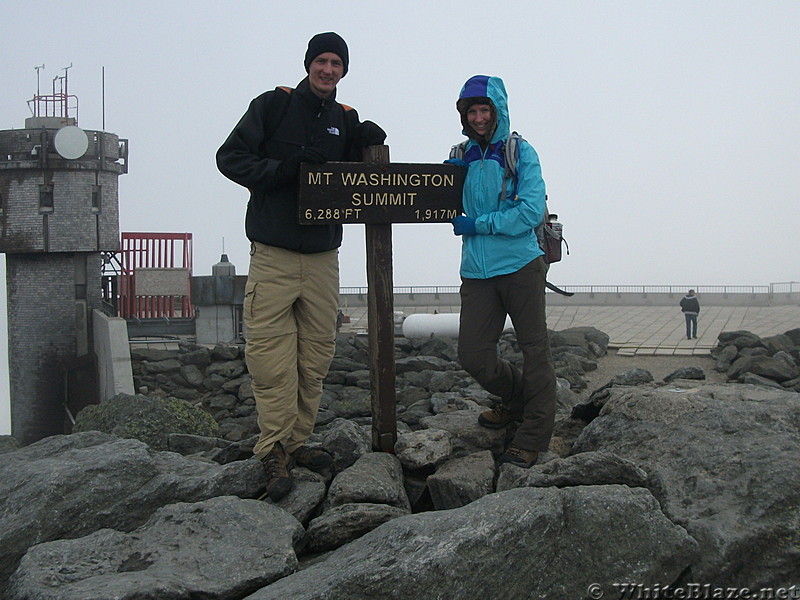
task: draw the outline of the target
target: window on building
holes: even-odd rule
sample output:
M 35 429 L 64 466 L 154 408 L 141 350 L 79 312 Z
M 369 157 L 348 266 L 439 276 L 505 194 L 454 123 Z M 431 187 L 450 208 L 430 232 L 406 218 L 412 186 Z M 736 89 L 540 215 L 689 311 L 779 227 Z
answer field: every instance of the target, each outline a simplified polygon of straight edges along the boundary
M 92 202 L 91 207 L 93 212 L 100 212 L 102 204 L 102 187 L 99 185 L 92 185 Z
M 39 186 L 40 188 L 40 210 L 47 211 L 52 211 L 54 207 L 54 198 L 53 185 L 49 184 L 43 184 Z

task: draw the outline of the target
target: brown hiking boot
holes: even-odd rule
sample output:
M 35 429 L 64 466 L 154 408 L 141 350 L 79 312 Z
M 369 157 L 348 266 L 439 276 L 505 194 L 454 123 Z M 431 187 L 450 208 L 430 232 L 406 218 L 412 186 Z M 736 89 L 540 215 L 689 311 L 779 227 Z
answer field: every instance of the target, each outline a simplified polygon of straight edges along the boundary
M 539 452 L 526 450 L 512 445 L 507 448 L 504 453 L 500 455 L 498 462 L 499 464 L 508 463 L 524 468 L 529 468 L 537 463 Z
M 478 417 L 478 423 L 482 426 L 491 429 L 500 429 L 507 426 L 510 423 L 516 420 L 510 411 L 506 408 L 502 406 L 497 406 L 496 408 L 482 412 Z
M 272 449 L 261 461 L 266 474 L 267 480 L 265 496 L 269 496 L 272 501 L 276 502 L 286 496 L 291 489 L 292 485 L 292 476 L 290 470 L 290 459 L 280 442 L 276 442 Z
M 323 449 L 305 445 L 301 445 L 290 455 L 296 465 L 313 470 L 322 469 L 329 466 L 333 463 L 333 457 L 330 453 Z

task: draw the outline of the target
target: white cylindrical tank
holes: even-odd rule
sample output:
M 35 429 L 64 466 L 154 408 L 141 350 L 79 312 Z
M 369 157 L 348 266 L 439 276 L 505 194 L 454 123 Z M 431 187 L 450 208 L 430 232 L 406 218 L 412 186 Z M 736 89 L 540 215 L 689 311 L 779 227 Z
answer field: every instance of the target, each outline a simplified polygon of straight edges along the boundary
M 454 313 L 430 314 L 425 313 L 410 314 L 403 322 L 402 328 L 403 336 L 407 338 L 417 339 L 433 337 L 441 337 L 458 338 L 459 326 L 460 313 Z M 513 328 L 510 317 L 507 316 L 504 327 L 504 331 L 511 331 Z

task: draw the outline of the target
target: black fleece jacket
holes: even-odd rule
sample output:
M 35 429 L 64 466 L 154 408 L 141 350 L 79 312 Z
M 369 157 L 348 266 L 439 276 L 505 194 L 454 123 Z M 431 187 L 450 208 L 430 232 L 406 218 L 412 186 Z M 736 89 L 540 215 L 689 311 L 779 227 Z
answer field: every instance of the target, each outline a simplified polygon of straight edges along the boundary
M 251 193 L 245 220 L 246 234 L 249 240 L 304 253 L 316 253 L 338 248 L 342 241 L 342 226 L 338 224 L 299 225 L 298 182 L 280 184 L 276 175 L 282 162 L 304 147 L 322 148 L 329 161 L 361 161 L 363 147 L 358 141 L 359 119 L 356 110 L 336 102 L 335 98 L 323 99 L 313 94 L 306 77 L 292 93 L 280 88 L 264 93 L 252 100 L 248 109 L 217 152 L 217 166 L 223 175 L 249 189 Z
M 687 313 L 692 313 L 699 314 L 700 310 L 699 299 L 695 296 L 690 296 L 686 295 L 680 300 L 680 305 L 682 312 Z

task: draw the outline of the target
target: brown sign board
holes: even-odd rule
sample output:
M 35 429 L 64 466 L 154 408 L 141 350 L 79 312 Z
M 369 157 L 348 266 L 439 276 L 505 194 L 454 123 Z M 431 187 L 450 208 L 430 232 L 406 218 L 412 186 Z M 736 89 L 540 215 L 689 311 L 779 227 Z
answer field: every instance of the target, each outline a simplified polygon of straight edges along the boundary
M 301 224 L 330 223 L 352 223 L 371 224 L 448 222 L 461 213 L 461 207 L 464 172 L 463 168 L 447 164 L 363 163 L 328 162 L 320 165 L 302 164 L 300 171 L 299 200 L 299 219 Z

